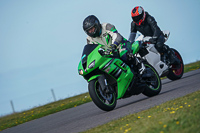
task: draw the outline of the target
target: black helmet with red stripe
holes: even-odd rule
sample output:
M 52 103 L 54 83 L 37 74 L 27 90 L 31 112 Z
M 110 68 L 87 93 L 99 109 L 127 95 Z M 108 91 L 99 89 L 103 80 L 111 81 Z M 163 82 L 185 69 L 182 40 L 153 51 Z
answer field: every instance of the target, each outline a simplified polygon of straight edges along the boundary
M 142 23 L 143 22 L 144 22 L 146 15 L 144 10 L 141 6 L 137 6 L 133 8 L 131 12 L 131 14 L 133 21 L 136 25 L 141 25 Z

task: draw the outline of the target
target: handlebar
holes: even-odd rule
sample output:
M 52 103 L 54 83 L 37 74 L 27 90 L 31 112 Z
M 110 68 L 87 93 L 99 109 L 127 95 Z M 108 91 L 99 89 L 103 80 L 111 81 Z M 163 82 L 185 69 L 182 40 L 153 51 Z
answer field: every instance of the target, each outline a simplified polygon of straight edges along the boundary
M 106 49 L 101 48 L 100 47 L 98 51 L 102 56 L 106 56 L 118 58 L 119 57 L 118 52 L 110 50 L 111 49 L 104 50 Z

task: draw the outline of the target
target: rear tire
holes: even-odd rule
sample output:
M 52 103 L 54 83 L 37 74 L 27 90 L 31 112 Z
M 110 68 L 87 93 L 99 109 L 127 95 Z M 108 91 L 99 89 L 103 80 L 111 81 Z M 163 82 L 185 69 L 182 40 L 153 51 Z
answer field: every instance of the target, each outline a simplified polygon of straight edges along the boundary
M 161 90 L 162 86 L 160 78 L 157 72 L 154 68 L 155 67 L 153 67 L 149 64 L 148 63 L 144 63 L 145 66 L 147 70 L 151 72 L 153 76 L 149 78 L 146 79 L 146 85 L 145 89 L 142 93 L 146 96 L 151 97 L 159 94 Z
M 105 111 L 110 111 L 114 109 L 116 105 L 117 101 L 117 100 L 115 92 L 111 94 L 107 94 L 103 93 L 102 89 L 98 81 L 99 80 L 92 80 L 91 82 L 90 80 L 88 87 L 90 96 L 95 104 L 97 106 L 101 109 Z
M 184 64 L 181 56 L 179 52 L 176 50 L 172 48 L 172 49 L 174 52 L 176 56 L 180 61 L 181 63 L 179 68 L 177 69 L 178 66 L 176 65 L 172 65 L 172 68 L 169 69 L 169 75 L 168 73 L 167 78 L 169 78 L 171 80 L 175 80 L 179 79 L 183 76 L 184 70 Z

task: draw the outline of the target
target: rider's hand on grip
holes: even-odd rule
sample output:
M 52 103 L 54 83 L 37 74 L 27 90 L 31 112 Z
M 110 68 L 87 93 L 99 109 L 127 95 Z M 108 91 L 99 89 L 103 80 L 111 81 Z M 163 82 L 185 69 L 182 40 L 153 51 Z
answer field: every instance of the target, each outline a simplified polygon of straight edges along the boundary
M 106 51 L 107 56 L 108 55 L 112 55 L 115 51 L 117 49 L 117 45 L 113 44 L 112 43 Z
M 149 39 L 149 42 L 153 44 L 157 43 L 157 37 L 153 37 Z
M 113 52 L 117 49 L 117 45 L 115 44 L 111 44 L 110 47 L 112 52 Z
M 106 50 L 102 48 L 101 48 L 97 51 L 102 55 L 110 55 L 112 52 L 112 50 L 108 49 Z
M 102 55 L 104 55 L 105 51 L 104 49 L 100 48 L 99 48 L 98 52 Z
M 143 46 L 146 46 L 148 44 L 155 44 L 157 39 L 157 37 L 151 37 L 147 36 L 143 38 Z
M 142 41 L 143 41 L 143 46 L 145 46 L 150 43 L 149 41 L 151 37 L 147 37 L 149 36 L 145 37 L 144 37 Z

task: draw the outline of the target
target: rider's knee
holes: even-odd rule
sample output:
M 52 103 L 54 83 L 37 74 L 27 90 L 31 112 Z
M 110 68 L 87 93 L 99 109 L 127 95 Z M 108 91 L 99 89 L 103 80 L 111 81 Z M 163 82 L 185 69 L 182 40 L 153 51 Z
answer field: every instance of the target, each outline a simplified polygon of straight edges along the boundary
M 155 44 L 155 48 L 159 51 L 157 52 L 161 52 L 159 53 L 163 52 L 163 48 L 164 44 L 160 42 L 158 42 Z

